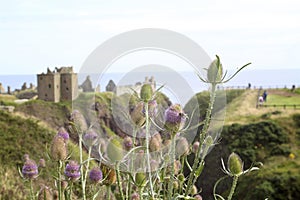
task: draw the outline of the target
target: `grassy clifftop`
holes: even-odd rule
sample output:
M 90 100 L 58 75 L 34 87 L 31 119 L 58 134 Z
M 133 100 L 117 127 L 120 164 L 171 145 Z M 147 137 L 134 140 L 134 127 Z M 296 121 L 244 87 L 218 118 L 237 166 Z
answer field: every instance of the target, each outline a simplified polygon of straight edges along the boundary
M 256 108 L 257 90 L 229 90 L 227 94 L 227 111 L 225 123 L 220 141 L 207 157 L 205 170 L 200 180 L 204 198 L 210 200 L 212 196 L 212 183 L 222 176 L 220 157 L 226 159 L 232 150 L 239 154 L 245 162 L 245 169 L 254 161 L 260 161 L 264 163 L 262 169 L 240 179 L 235 199 L 266 199 L 297 199 L 300 189 L 300 152 L 299 148 L 300 142 L 300 110 L 277 108 Z M 4 97 L 5 104 L 12 104 L 16 106 L 16 113 L 9 113 L 0 111 L 0 150 L 1 154 L 0 167 L 0 199 L 24 199 L 26 191 L 18 177 L 17 166 L 22 164 L 22 158 L 25 153 L 30 154 L 35 161 L 44 156 L 45 146 L 50 143 L 58 127 L 62 126 L 67 122 L 71 109 L 71 103 L 54 103 L 35 100 L 18 105 L 13 103 L 14 97 Z M 113 93 L 101 93 L 96 96 L 96 101 L 100 103 L 98 108 L 105 113 L 98 112 L 100 119 L 109 119 L 107 125 L 111 125 L 110 104 Z M 202 107 L 203 116 L 208 103 L 209 93 L 205 92 L 197 95 L 198 102 Z M 286 90 L 283 96 L 281 92 L 269 91 L 269 103 L 274 100 L 290 98 Z M 225 181 L 218 190 L 226 193 L 230 183 Z M 300 98 L 300 94 L 295 93 L 293 97 L 296 101 Z M 168 99 L 163 96 L 159 96 L 168 106 Z M 185 110 L 193 107 L 190 105 L 186 105 Z M 88 94 L 85 98 L 92 98 Z
M 226 108 L 226 117 L 220 141 L 206 158 L 206 167 L 199 180 L 199 185 L 203 190 L 203 197 L 208 200 L 213 199 L 212 193 L 213 185 L 216 181 L 224 175 L 221 169 L 221 157 L 226 162 L 228 156 L 233 151 L 239 154 L 245 163 L 245 169 L 249 168 L 252 162 L 259 161 L 264 164 L 261 170 L 249 174 L 240 179 L 234 199 L 295 199 L 300 199 L 300 152 L 299 148 L 300 144 L 300 109 L 277 107 L 262 107 L 256 108 L 258 90 L 245 90 L 244 92 L 236 93 L 238 95 L 232 95 L 232 91 L 227 93 L 231 101 Z M 269 92 L 268 100 L 265 104 L 281 103 L 300 104 L 300 95 L 287 90 L 273 90 Z M 217 190 L 220 193 L 227 193 L 231 183 L 229 179 L 221 183 Z M 203 101 L 205 94 L 197 94 L 199 101 Z

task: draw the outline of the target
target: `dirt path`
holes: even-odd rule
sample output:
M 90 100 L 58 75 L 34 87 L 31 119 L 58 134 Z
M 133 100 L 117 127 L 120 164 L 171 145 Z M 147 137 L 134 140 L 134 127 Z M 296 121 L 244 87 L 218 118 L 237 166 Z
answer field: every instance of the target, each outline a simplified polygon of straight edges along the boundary
M 260 119 L 263 119 L 264 114 L 265 115 L 270 115 L 270 118 L 283 117 L 298 112 L 299 114 L 300 110 L 295 110 L 290 108 L 288 109 L 268 107 L 269 108 L 262 107 L 256 108 L 256 106 L 258 90 L 246 90 L 241 96 L 237 98 L 231 103 L 227 106 L 226 110 L 227 114 L 226 115 L 225 124 L 240 123 L 244 124 L 245 123 L 256 122 Z M 280 114 L 275 115 L 273 114 L 275 111 Z M 282 93 L 282 95 L 287 95 L 288 93 L 287 91 L 286 93 Z M 276 93 L 275 89 L 272 93 L 272 94 Z M 284 92 L 286 91 L 281 91 Z

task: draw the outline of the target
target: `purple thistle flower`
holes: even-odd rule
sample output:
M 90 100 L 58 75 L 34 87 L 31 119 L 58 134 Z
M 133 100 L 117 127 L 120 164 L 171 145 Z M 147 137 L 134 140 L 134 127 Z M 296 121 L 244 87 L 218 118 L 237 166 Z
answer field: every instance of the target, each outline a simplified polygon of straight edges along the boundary
M 178 132 L 183 126 L 185 122 L 186 118 L 186 116 L 184 112 L 179 104 L 177 104 L 170 106 L 165 112 L 165 128 L 173 133 L 173 134 Z
M 64 127 L 60 127 L 62 128 L 59 128 L 57 135 L 62 136 L 60 137 L 64 138 L 65 143 L 69 138 L 69 134 Z
M 166 122 L 172 123 L 174 124 L 181 123 L 184 119 L 185 121 L 185 115 L 180 105 L 178 104 L 177 104 L 170 106 L 165 112 L 165 118 Z
M 102 180 L 103 176 L 102 171 L 97 167 L 93 168 L 91 171 L 90 169 L 89 175 L 89 179 L 94 183 L 98 183 Z
M 30 179 L 34 179 L 37 178 L 38 174 L 38 167 L 35 161 L 32 160 L 28 158 L 28 160 L 26 160 L 22 168 L 22 175 L 26 178 Z
M 66 166 L 65 170 L 65 174 L 71 181 L 75 181 L 78 180 L 81 174 L 80 173 L 80 165 L 78 165 L 76 161 L 71 160 Z
M 98 139 L 98 135 L 95 131 L 91 130 L 89 130 L 84 136 L 83 138 L 84 142 L 87 147 L 91 147 L 96 144 L 96 143 Z

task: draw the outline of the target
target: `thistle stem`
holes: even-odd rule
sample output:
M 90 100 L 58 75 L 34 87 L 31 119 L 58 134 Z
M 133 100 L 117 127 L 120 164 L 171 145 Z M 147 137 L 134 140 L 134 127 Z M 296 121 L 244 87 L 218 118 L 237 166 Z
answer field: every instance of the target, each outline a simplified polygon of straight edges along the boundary
M 62 198 L 62 193 L 61 178 L 61 173 L 62 163 L 60 159 L 58 162 L 57 170 L 58 174 L 57 186 L 58 188 L 58 199 L 61 200 Z
M 149 180 L 150 190 L 152 198 L 154 199 L 154 194 L 152 178 L 151 173 L 150 156 L 149 145 L 150 141 L 150 129 L 149 122 L 150 120 L 149 115 L 149 111 L 148 102 L 146 102 L 145 105 L 145 111 L 146 125 L 145 123 L 146 129 L 146 150 L 147 160 L 147 164 Z
M 230 200 L 231 200 L 235 191 L 235 189 L 237 185 L 238 180 L 238 176 L 234 176 L 233 181 L 231 188 L 230 193 L 227 199 Z
M 84 178 L 82 180 L 82 185 L 84 198 L 86 198 L 85 195 L 85 190 L 87 178 L 89 167 L 90 162 L 91 154 L 92 147 L 90 146 L 88 149 L 88 158 L 86 166 L 85 175 L 84 173 Z M 80 167 L 83 168 L 83 166 Z
M 171 167 L 170 180 L 168 186 L 168 199 L 170 200 L 172 199 L 173 189 L 174 176 L 175 170 L 175 165 L 174 167 L 175 159 L 175 144 L 176 146 L 175 136 L 172 136 L 171 141 L 171 150 L 170 154 L 171 156 Z M 176 134 L 171 134 L 174 135 Z
M 80 168 L 81 176 L 82 190 L 83 200 L 86 200 L 85 189 L 84 170 L 82 165 Z M 79 135 L 79 145 L 80 161 L 81 166 L 83 163 L 83 156 L 82 141 L 83 143 L 82 137 L 82 133 L 77 134 Z
M 192 170 L 189 176 L 189 179 L 187 185 L 185 196 L 188 196 L 190 193 L 192 189 L 193 184 L 195 183 L 197 179 L 200 175 L 202 171 L 203 170 L 198 170 L 199 167 L 204 167 L 201 165 L 204 165 L 204 158 L 205 157 L 201 158 L 201 153 L 200 154 L 204 141 L 205 137 L 206 137 L 211 119 L 211 116 L 215 100 L 216 96 L 216 83 L 213 83 L 211 84 L 212 88 L 210 97 L 210 101 L 207 109 L 206 112 L 205 120 L 203 128 L 200 134 L 200 145 L 196 154 L 192 168 Z M 195 172 L 198 171 L 198 173 Z
M 30 198 L 33 200 L 35 199 L 33 193 L 33 189 L 32 178 L 30 181 Z
M 116 170 L 117 182 L 119 190 L 121 197 L 122 200 L 125 200 L 123 192 L 121 180 L 119 166 L 119 162 L 117 162 L 116 165 Z

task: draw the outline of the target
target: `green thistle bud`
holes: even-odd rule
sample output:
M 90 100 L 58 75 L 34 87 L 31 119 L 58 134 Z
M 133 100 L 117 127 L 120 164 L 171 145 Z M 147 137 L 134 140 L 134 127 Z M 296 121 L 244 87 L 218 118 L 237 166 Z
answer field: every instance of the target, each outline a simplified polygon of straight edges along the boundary
M 228 159 L 228 169 L 231 174 L 235 176 L 237 176 L 243 173 L 243 163 L 241 159 L 237 154 L 233 152 L 234 153 L 231 153 Z
M 210 147 L 214 142 L 213 138 L 211 136 L 207 136 L 204 141 L 204 144 L 208 147 Z
M 122 145 L 121 141 L 116 138 L 114 138 L 110 140 L 107 146 L 107 155 L 111 162 L 121 161 L 123 158 L 123 154 Z
M 182 174 L 179 174 L 177 178 L 178 178 L 178 179 L 182 184 L 185 180 L 185 176 L 181 173 Z
M 135 178 L 135 183 L 136 183 L 138 187 L 144 187 L 146 184 L 146 177 L 145 173 L 141 172 L 137 172 L 139 173 L 136 173 Z
M 149 84 L 144 84 L 141 89 L 140 94 L 141 99 L 145 102 L 147 102 L 151 100 L 153 95 L 153 90 L 151 85 Z
M 210 83 L 214 83 L 219 82 L 222 80 L 223 76 L 223 68 L 221 63 L 218 57 L 217 58 L 217 59 L 212 62 L 207 70 L 207 79 Z

